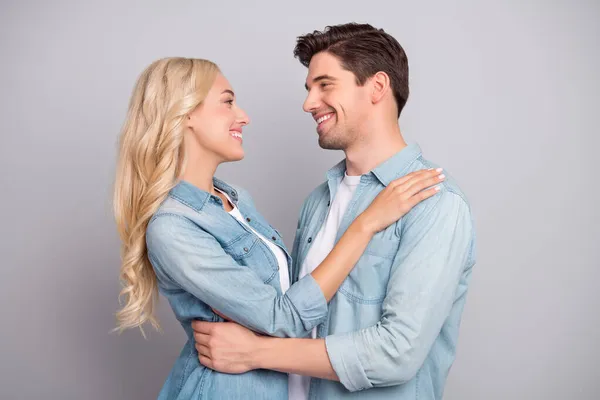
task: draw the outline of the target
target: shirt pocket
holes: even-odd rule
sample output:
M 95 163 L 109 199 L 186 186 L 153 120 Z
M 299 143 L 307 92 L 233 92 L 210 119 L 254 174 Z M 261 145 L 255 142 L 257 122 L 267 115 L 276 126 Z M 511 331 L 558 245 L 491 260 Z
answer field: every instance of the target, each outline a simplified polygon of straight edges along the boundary
M 367 247 L 352 271 L 342 284 L 339 290 L 346 298 L 352 302 L 367 304 L 377 304 L 383 302 L 386 294 L 392 264 L 399 247 L 399 238 L 390 239 L 374 237 L 369 243 Z
M 271 282 L 278 274 L 278 263 L 276 257 L 264 242 L 257 236 L 250 233 L 245 233 L 224 247 L 225 252 L 231 256 L 238 264 L 251 268 L 262 280 L 265 284 Z

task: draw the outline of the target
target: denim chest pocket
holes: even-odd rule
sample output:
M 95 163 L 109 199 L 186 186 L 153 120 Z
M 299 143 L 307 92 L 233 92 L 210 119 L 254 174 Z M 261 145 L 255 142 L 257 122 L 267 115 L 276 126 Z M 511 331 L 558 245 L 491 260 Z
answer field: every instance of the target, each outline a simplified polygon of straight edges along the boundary
M 223 249 L 228 254 L 239 264 L 250 268 L 261 278 L 264 283 L 270 283 L 278 274 L 278 264 L 276 258 L 266 244 L 258 237 L 250 233 L 245 233 L 226 245 Z
M 384 300 L 386 293 L 392 264 L 398 250 L 400 242 L 398 238 L 389 239 L 385 238 L 374 237 L 369 244 L 352 271 L 342 284 L 339 290 L 346 298 L 353 302 L 367 304 L 376 304 L 380 303 Z

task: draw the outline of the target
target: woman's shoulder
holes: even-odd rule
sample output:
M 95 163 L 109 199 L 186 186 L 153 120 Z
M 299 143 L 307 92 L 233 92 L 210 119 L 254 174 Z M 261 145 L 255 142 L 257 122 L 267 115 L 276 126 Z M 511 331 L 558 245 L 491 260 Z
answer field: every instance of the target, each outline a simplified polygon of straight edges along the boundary
M 146 235 L 148 244 L 154 241 L 167 241 L 183 234 L 191 234 L 202 233 L 200 221 L 202 218 L 201 208 L 188 196 L 180 196 L 171 191 L 151 217 L 146 228 Z
M 191 216 L 177 208 L 170 209 L 165 207 L 164 209 L 160 209 L 153 215 L 148 224 L 145 231 L 147 249 L 151 251 L 156 251 L 160 249 L 169 250 L 181 249 L 186 243 L 192 246 L 208 245 L 213 239 L 212 235 L 204 229 L 196 216 Z

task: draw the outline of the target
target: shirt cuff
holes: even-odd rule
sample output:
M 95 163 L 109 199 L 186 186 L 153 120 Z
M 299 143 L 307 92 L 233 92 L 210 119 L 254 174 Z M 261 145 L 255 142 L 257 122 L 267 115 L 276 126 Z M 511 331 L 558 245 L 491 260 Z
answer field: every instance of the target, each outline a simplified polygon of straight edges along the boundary
M 308 331 L 323 322 L 327 318 L 328 306 L 325 297 L 319 286 L 310 273 L 292 285 L 285 293 L 296 309 L 302 321 L 304 328 Z
M 354 343 L 352 334 L 328 335 L 325 340 L 326 347 L 330 362 L 338 377 L 345 388 L 352 392 L 370 388 L 373 386 L 370 382 L 359 359 L 355 344 Z

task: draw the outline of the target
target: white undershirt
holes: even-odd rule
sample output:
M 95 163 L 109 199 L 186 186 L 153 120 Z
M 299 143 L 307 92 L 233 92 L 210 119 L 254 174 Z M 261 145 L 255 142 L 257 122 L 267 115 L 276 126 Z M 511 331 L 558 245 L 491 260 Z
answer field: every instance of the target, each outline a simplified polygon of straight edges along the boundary
M 341 223 L 347 208 L 360 182 L 361 176 L 351 176 L 345 175 L 340 183 L 336 194 L 330 206 L 329 212 L 323 225 L 317 235 L 313 240 L 313 244 L 308 253 L 303 263 L 299 272 L 299 279 L 310 273 L 324 260 L 334 247 L 337 234 Z M 289 374 L 289 400 L 307 400 L 310 383 L 310 377 L 293 374 Z M 316 328 L 313 328 L 311 335 L 313 339 L 316 338 Z
M 249 228 L 267 245 L 276 258 L 279 268 L 279 274 L 281 290 L 283 294 L 290 288 L 290 281 L 287 257 L 285 253 L 281 248 L 270 241 L 251 227 L 238 209 L 226 193 L 216 188 L 215 189 L 226 196 L 233 208 L 230 212 L 227 212 Z

